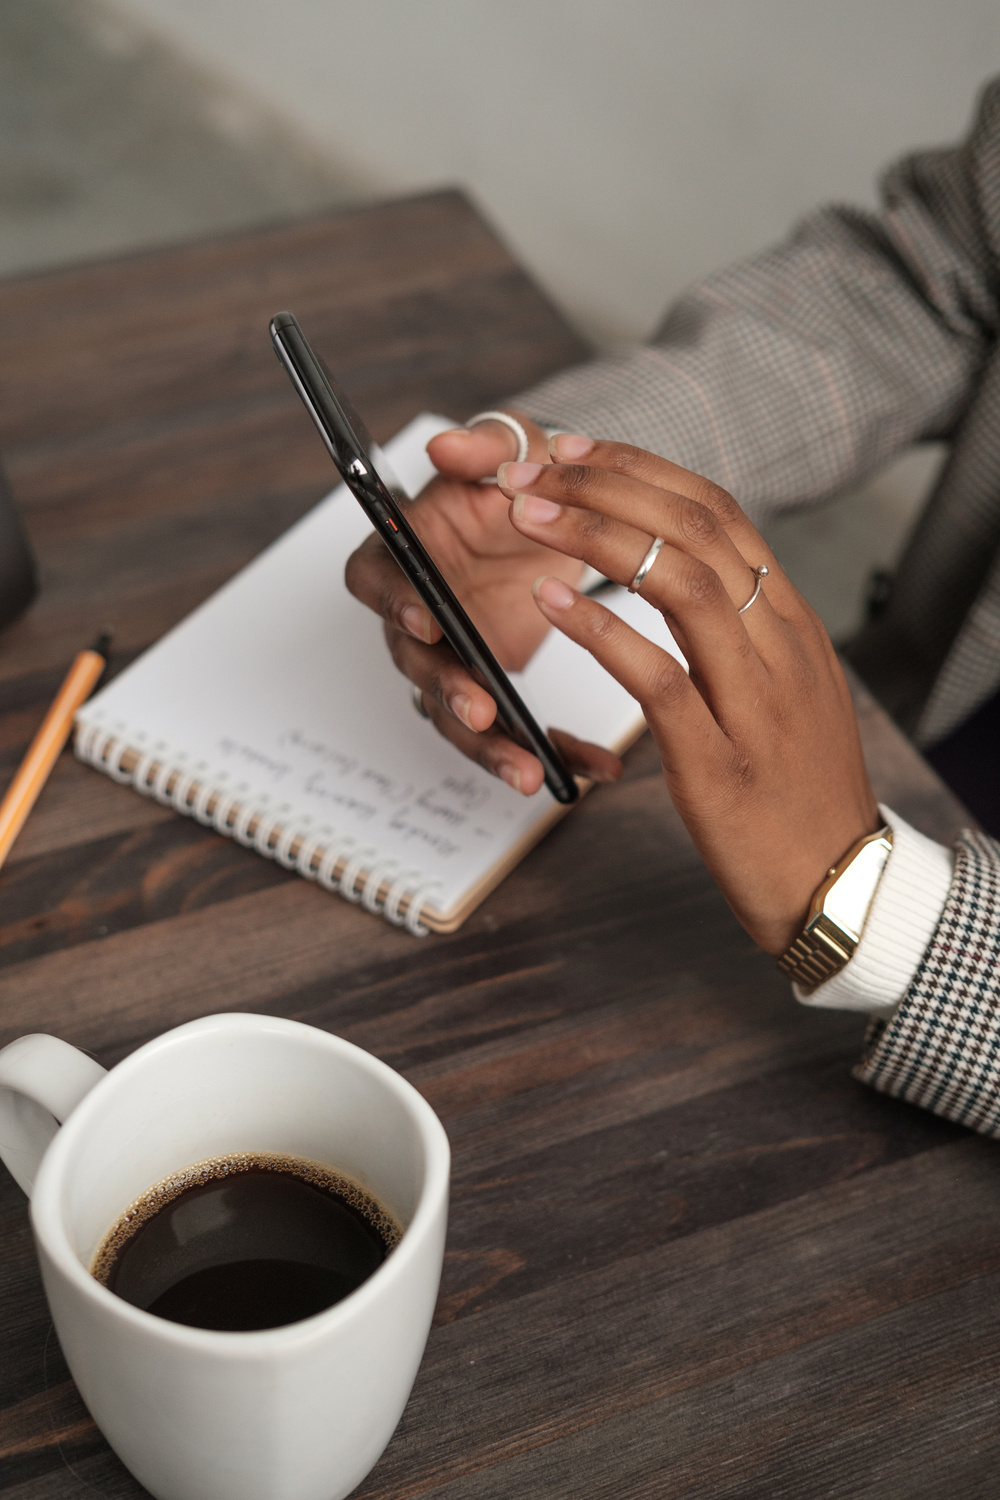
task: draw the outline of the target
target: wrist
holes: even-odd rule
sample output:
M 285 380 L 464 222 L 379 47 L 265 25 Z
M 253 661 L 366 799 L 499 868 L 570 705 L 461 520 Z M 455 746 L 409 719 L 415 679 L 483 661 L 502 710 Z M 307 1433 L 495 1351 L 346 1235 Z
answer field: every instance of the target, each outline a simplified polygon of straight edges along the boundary
M 796 990 L 796 999 L 813 1006 L 854 1010 L 884 1018 L 890 1017 L 909 988 L 941 918 L 954 872 L 954 852 L 915 830 L 891 808 L 880 809 L 893 832 L 893 848 L 871 904 L 861 940 L 849 964 L 841 972 L 809 994 Z
M 886 825 L 860 839 L 830 869 L 814 893 L 803 928 L 777 960 L 779 969 L 795 982 L 798 990 L 807 995 L 839 973 L 848 964 L 859 944 L 874 896 L 892 848 L 893 831 Z

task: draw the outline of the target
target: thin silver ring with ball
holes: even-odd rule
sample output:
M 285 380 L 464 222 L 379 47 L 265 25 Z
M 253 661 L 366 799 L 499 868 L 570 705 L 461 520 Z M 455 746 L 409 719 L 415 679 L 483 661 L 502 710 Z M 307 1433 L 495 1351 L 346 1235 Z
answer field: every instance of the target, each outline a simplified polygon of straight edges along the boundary
M 753 592 L 751 596 L 743 606 L 739 608 L 738 613 L 742 614 L 747 611 L 756 600 L 761 590 L 763 580 L 769 573 L 769 569 L 767 565 L 761 565 L 752 570 L 756 577 L 756 584 Z
M 416 712 L 423 718 L 428 719 L 430 716 L 424 700 L 423 690 L 415 685 L 411 687 L 411 698 L 412 704 Z
M 643 559 L 632 581 L 627 588 L 630 593 L 637 593 L 647 576 L 664 544 L 665 539 L 661 537 L 656 537 Z
M 469 431 L 475 426 L 488 421 L 495 421 L 507 427 L 515 437 L 518 445 L 515 462 L 524 462 L 528 456 L 530 444 L 528 435 L 523 425 L 514 417 L 508 413 L 498 410 L 486 410 L 475 415 L 467 420 L 465 426 Z M 480 479 L 481 484 L 497 484 L 496 474 Z

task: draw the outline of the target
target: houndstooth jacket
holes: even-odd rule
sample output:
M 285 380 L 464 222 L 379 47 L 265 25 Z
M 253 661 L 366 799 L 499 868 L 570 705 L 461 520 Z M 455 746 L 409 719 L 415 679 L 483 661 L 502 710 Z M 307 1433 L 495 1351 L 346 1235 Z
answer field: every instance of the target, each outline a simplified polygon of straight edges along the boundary
M 1000 81 L 986 87 L 969 136 L 960 146 L 912 154 L 885 173 L 880 213 L 828 206 L 807 218 L 786 241 L 697 284 L 674 305 L 649 344 L 562 373 L 516 398 L 515 404 L 545 424 L 634 443 L 709 476 L 735 496 L 756 522 L 785 507 L 819 501 L 861 481 L 911 443 L 944 438 L 950 455 L 903 558 L 886 608 L 846 652 L 898 721 L 924 746 L 941 739 L 1000 688 Z M 949 900 L 925 959 L 891 1021 L 872 1024 L 858 1075 L 864 1082 L 1000 1137 L 1000 845 L 971 833 L 960 842 Z

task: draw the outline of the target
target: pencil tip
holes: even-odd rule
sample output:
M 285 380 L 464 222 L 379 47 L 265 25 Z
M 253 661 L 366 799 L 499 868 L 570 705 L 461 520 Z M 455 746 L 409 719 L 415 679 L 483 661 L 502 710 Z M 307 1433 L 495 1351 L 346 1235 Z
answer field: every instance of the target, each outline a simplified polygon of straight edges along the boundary
M 109 629 L 101 633 L 90 649 L 107 660 L 109 656 L 110 645 L 112 638 L 112 633 Z

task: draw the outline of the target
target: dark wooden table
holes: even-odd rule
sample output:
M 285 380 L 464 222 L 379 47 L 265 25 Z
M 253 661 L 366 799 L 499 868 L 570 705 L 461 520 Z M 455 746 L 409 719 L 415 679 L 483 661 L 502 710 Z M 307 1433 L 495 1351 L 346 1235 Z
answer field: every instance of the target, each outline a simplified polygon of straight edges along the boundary
M 0 879 L 0 1042 L 34 1030 L 53 1031 L 111 1064 L 159 1030 L 219 1009 L 257 1009 L 327 1027 L 373 1051 L 413 1080 L 441 1115 L 454 1147 L 454 1208 L 437 1320 L 408 1411 L 362 1496 L 521 1497 L 983 1497 L 997 1494 L 1000 1219 L 997 1147 L 857 1085 L 849 1075 L 864 1029 L 859 1017 L 804 1009 L 730 916 L 672 812 L 648 738 L 630 754 L 624 783 L 595 791 L 455 935 L 417 941 L 64 756 Z M 150 643 L 302 513 L 332 482 L 326 457 L 268 347 L 266 317 L 284 305 L 300 312 L 383 438 L 423 407 L 465 416 L 585 351 L 461 196 L 444 193 L 280 229 L 0 285 L 0 447 L 42 565 L 42 596 L 29 616 L 0 638 L 2 772 L 12 771 L 72 654 L 108 621 L 116 627 L 116 667 Z M 143 1494 L 104 1443 L 74 1391 L 50 1330 L 21 1195 L 4 1172 L 0 1188 L 0 1486 L 8 1500 Z M 945 837 L 962 811 L 863 693 L 864 736 L 878 792 L 923 829 Z

